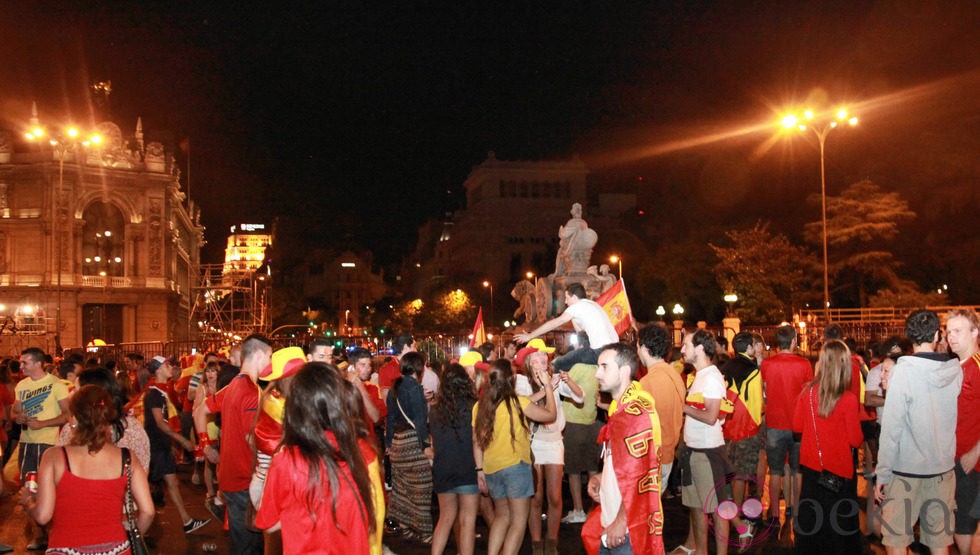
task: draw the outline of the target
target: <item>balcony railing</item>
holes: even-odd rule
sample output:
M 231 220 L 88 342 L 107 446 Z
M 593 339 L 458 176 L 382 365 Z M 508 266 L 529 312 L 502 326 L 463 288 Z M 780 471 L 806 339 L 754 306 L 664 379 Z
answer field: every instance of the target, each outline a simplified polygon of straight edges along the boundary
M 129 277 L 117 276 L 82 276 L 82 287 L 94 287 L 127 288 L 133 287 L 133 279 Z

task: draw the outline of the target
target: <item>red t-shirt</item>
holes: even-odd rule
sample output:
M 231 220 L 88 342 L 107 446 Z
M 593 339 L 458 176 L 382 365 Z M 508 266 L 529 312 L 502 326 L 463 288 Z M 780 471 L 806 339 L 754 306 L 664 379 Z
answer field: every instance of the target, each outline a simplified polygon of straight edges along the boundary
M 397 378 L 401 376 L 400 364 L 398 359 L 393 357 L 380 368 L 378 372 L 378 384 L 381 389 L 390 389 Z
M 980 436 L 980 361 L 980 354 L 976 354 L 960 364 L 963 370 L 963 381 L 961 391 L 958 398 L 958 412 L 956 430 L 956 460 L 960 459 L 965 453 L 975 446 Z M 980 461 L 974 466 L 974 470 L 980 470 Z
M 280 522 L 282 526 L 283 549 L 284 553 L 296 553 L 350 555 L 368 554 L 370 549 L 369 540 L 369 523 L 366 517 L 365 506 L 354 483 L 353 478 L 346 462 L 339 462 L 338 482 L 340 486 L 336 492 L 331 492 L 325 470 L 321 468 L 320 479 L 322 493 L 316 497 L 317 504 L 313 508 L 316 518 L 311 518 L 308 502 L 309 487 L 308 480 L 309 467 L 296 447 L 279 452 L 273 457 L 265 484 L 261 506 L 256 514 L 255 524 L 258 528 L 266 529 Z M 359 443 L 366 465 L 374 458 L 371 449 L 363 439 Z M 333 493 L 337 496 L 335 508 L 330 507 Z M 331 433 L 327 432 L 329 439 L 336 445 Z
M 793 431 L 802 434 L 800 453 L 800 464 L 818 472 L 824 468 L 844 478 L 853 478 L 854 468 L 850 448 L 860 446 L 863 437 L 858 416 L 858 398 L 848 390 L 844 392 L 828 418 L 824 418 L 819 415 L 819 392 L 815 389 L 808 388 L 799 396 L 795 409 L 793 420 Z M 823 467 L 820 463 L 821 459 L 817 446 L 817 437 L 822 455 Z M 816 433 L 814 430 L 814 415 L 816 419 Z M 813 408 L 811 417 L 811 391 Z
M 231 492 L 246 490 L 249 486 L 253 468 L 253 453 L 246 436 L 251 433 L 256 414 L 260 390 L 247 374 L 240 374 L 214 396 L 206 399 L 208 410 L 215 414 L 222 413 L 220 452 L 220 463 L 218 467 L 219 490 Z
M 813 380 L 814 374 L 809 361 L 798 355 L 787 353 L 779 353 L 763 360 L 761 367 L 761 371 L 766 393 L 766 424 L 768 428 L 784 430 L 792 430 L 793 416 L 797 398 L 807 383 Z
M 383 425 L 387 412 L 387 408 L 385 400 L 381 398 L 380 390 L 379 386 L 371 382 L 362 382 L 368 392 L 372 402 L 377 409 L 379 410 L 380 414 L 378 425 Z M 367 419 L 368 427 L 373 428 L 376 424 Z

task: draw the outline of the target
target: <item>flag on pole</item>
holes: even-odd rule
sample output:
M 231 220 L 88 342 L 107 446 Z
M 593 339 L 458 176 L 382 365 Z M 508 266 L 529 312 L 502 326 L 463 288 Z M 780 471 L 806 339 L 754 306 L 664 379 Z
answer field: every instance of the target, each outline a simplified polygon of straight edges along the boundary
M 487 342 L 487 338 L 483 322 L 482 311 L 482 306 L 479 310 L 478 314 L 471 336 L 470 347 L 477 347 Z
M 615 329 L 620 335 L 632 326 L 632 314 L 623 279 L 621 279 L 596 299 L 596 303 L 603 307 Z

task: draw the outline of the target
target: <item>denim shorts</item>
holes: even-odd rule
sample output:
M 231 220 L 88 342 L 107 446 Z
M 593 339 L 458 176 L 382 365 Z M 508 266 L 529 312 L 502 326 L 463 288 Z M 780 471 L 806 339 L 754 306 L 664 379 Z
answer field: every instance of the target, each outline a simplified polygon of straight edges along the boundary
M 794 440 L 793 433 L 791 430 L 786 430 L 767 428 L 766 450 L 770 474 L 781 476 L 784 474 L 784 466 L 787 461 L 787 455 L 790 469 L 794 472 L 799 472 L 800 443 Z
M 530 464 L 521 462 L 485 476 L 486 483 L 489 490 L 490 497 L 494 499 L 507 498 L 515 499 L 532 497 L 534 493 L 533 479 Z
M 443 492 L 438 493 L 462 495 L 480 494 L 479 488 L 477 484 L 464 484 Z

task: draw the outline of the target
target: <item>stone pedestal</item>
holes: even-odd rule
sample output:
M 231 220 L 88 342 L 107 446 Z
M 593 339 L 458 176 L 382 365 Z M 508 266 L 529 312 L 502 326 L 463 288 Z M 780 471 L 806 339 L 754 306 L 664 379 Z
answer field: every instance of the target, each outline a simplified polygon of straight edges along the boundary
M 736 316 L 729 316 L 723 319 L 723 323 L 724 331 L 723 329 L 724 337 L 728 340 L 729 348 L 729 352 L 733 351 L 732 345 L 734 336 L 740 332 L 740 319 Z

